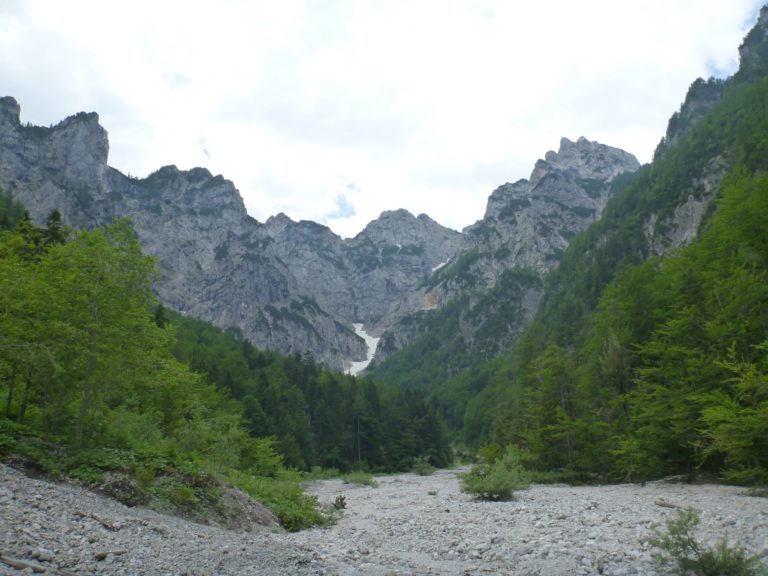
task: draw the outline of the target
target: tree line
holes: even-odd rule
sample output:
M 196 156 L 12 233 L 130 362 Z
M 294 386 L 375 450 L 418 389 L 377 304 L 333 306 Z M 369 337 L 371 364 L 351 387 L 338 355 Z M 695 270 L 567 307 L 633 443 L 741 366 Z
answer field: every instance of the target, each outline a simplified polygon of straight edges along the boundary
M 209 481 L 191 480 L 208 473 L 237 483 L 274 507 L 288 527 L 297 528 L 320 520 L 309 499 L 301 495 L 294 471 L 322 467 L 384 471 L 409 469 L 417 459 L 442 467 L 452 459 L 442 421 L 420 396 L 321 368 L 308 358 L 259 351 L 248 342 L 204 323 L 164 310 L 153 293 L 154 259 L 144 254 L 128 220 L 90 231 L 68 229 L 57 211 L 52 212 L 43 228 L 35 225 L 19 204 L 0 192 L 0 456 L 17 450 L 45 461 L 48 471 L 64 470 L 91 484 L 104 480 L 103 471 L 115 468 L 134 477 L 144 495 L 159 491 L 155 479 L 174 475 L 172 499 L 188 503 L 211 497 Z M 192 497 L 202 485 L 201 496 Z
M 548 277 L 543 301 L 534 321 L 511 353 L 459 375 L 442 388 L 446 403 L 468 389 L 478 391 L 467 401 L 460 428 L 468 444 L 514 444 L 524 449 L 536 468 L 563 472 L 585 479 L 640 480 L 674 474 L 709 474 L 738 483 L 768 483 L 768 277 L 768 162 L 768 80 L 745 84 L 730 84 L 721 101 L 674 145 L 641 170 L 608 205 L 602 220 L 573 240 L 559 268 Z M 689 194 L 701 194 L 701 180 L 718 177 L 717 196 L 695 241 L 662 257 L 653 256 L 644 227 L 653 213 L 662 223 Z

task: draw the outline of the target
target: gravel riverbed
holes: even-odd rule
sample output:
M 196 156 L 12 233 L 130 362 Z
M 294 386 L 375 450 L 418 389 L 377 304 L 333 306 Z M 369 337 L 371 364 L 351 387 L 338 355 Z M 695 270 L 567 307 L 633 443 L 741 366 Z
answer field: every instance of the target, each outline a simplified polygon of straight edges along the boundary
M 140 508 L 130 508 L 79 487 L 28 478 L 11 468 L 0 465 L 0 576 L 37 572 L 49 574 L 184 575 L 317 574 L 370 575 L 442 574 L 575 575 L 660 575 L 653 560 L 657 551 L 647 541 L 653 529 L 676 515 L 676 507 L 694 507 L 700 511 L 701 521 L 697 534 L 701 542 L 714 544 L 727 535 L 729 543 L 742 545 L 768 565 L 768 498 L 750 496 L 744 488 L 716 485 L 690 485 L 661 482 L 593 487 L 537 486 L 517 493 L 515 501 L 497 503 L 481 502 L 461 493 L 454 471 L 439 471 L 429 477 L 406 474 L 377 478 L 378 488 L 350 485 L 339 480 L 315 481 L 306 487 L 324 504 L 331 504 L 339 494 L 345 497 L 347 506 L 334 526 L 292 534 L 260 528 L 243 533 L 193 523 Z

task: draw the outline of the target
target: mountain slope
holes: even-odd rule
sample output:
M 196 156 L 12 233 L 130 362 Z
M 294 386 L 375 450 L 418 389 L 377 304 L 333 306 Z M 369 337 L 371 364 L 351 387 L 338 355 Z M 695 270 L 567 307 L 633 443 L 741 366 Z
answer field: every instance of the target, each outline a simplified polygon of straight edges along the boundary
M 761 59 L 768 46 L 768 8 L 763 8 L 758 22 L 741 47 L 741 68 L 729 81 L 696 81 L 671 124 L 652 164 L 642 168 L 633 180 L 608 203 L 601 220 L 572 241 L 559 267 L 549 277 L 538 313 L 512 355 L 448 382 L 435 396 L 446 405 L 469 389 L 474 391 L 459 419 L 470 442 L 514 443 L 527 449 L 531 462 L 542 468 L 568 470 L 576 474 L 628 480 L 704 471 L 738 482 L 765 482 L 768 477 L 768 457 L 764 440 L 768 427 L 766 343 L 768 339 L 768 262 L 766 258 L 768 139 L 768 70 Z M 701 86 L 717 86 L 718 98 Z
M 260 348 L 289 353 L 309 354 L 331 367 L 342 369 L 346 361 L 366 358 L 366 344 L 351 328 L 358 321 L 376 336 L 388 331 L 380 356 L 413 339 L 419 318 L 465 294 L 471 297 L 472 313 L 461 320 L 461 338 L 454 343 L 483 350 L 483 358 L 497 354 L 531 316 L 540 293 L 534 278 L 509 269 L 545 270 L 555 264 L 569 238 L 596 218 L 611 190 L 610 183 L 619 172 L 636 169 L 637 161 L 624 152 L 582 139 L 574 143 L 563 139 L 559 153 L 550 152 L 536 167 L 530 180 L 500 187 L 491 197 L 485 218 L 462 234 L 443 227 L 425 215 L 414 216 L 403 210 L 385 212 L 353 239 L 343 240 L 326 227 L 312 222 L 294 222 L 281 213 L 262 224 L 249 217 L 234 184 L 199 167 L 185 172 L 169 165 L 142 179 L 127 177 L 107 164 L 109 141 L 95 114 L 79 113 L 50 128 L 20 125 L 20 107 L 12 97 L 0 98 L 0 187 L 27 206 L 35 222 L 42 223 L 53 208 L 61 211 L 65 221 L 75 227 L 96 228 L 121 217 L 129 217 L 146 251 L 157 259 L 160 276 L 155 287 L 162 300 L 173 309 L 240 333 Z M 499 291 L 516 293 L 511 306 L 497 307 Z M 513 314 L 517 318 L 499 333 L 495 318 Z
M 294 222 L 280 214 L 263 225 L 248 216 L 241 198 L 232 183 L 201 168 L 183 171 L 169 165 L 142 179 L 128 177 L 107 165 L 109 141 L 95 114 L 79 113 L 50 128 L 20 125 L 20 107 L 12 97 L 0 98 L 0 187 L 26 206 L 35 221 L 41 224 L 53 209 L 59 209 L 67 223 L 75 227 L 96 228 L 121 217 L 129 217 L 146 251 L 156 257 L 160 274 L 156 288 L 161 299 L 172 309 L 239 332 L 258 347 L 288 353 L 310 354 L 331 367 L 342 368 L 345 361 L 365 359 L 366 343 L 353 332 L 352 324 L 378 318 L 433 267 L 452 256 L 462 242 L 460 234 L 443 227 L 423 215 L 417 218 L 405 212 L 386 213 L 355 239 L 344 241 L 324 226 L 309 222 Z
M 500 186 L 490 196 L 484 218 L 464 230 L 466 250 L 430 275 L 422 287 L 422 300 L 428 304 L 414 314 L 403 314 L 384 333 L 370 375 L 402 386 L 430 390 L 457 373 L 505 351 L 532 318 L 537 308 L 543 287 L 542 279 L 547 272 L 556 267 L 571 238 L 595 221 L 623 178 L 640 167 L 635 157 L 624 151 L 581 138 L 575 142 L 562 138 L 558 152 L 551 151 L 536 163 L 530 179 Z

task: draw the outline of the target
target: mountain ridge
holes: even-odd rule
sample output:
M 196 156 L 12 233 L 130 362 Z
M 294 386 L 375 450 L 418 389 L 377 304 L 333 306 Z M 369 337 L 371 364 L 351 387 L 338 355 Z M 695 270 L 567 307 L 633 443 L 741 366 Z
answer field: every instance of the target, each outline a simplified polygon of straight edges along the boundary
M 34 220 L 41 223 L 53 209 L 59 209 L 69 225 L 87 228 L 102 226 L 119 217 L 129 217 L 146 251 L 156 257 L 160 274 L 157 291 L 161 299 L 171 308 L 237 332 L 260 347 L 287 353 L 309 354 L 329 366 L 340 369 L 349 361 L 365 359 L 367 351 L 364 341 L 354 333 L 352 323 L 363 323 L 373 336 L 397 326 L 400 318 L 441 307 L 452 294 L 424 288 L 431 276 L 445 272 L 453 261 L 484 243 L 477 228 L 500 216 L 492 209 L 502 187 L 491 195 L 485 217 L 460 233 L 442 226 L 426 214 L 414 215 L 404 209 L 386 210 L 353 238 L 343 239 L 325 225 L 309 221 L 295 222 L 284 214 L 277 214 L 260 223 L 247 214 L 243 200 L 232 182 L 203 168 L 180 170 L 174 165 L 164 166 L 144 178 L 129 177 L 108 165 L 109 139 L 96 113 L 77 113 L 48 128 L 20 125 L 20 105 L 11 97 L 0 98 L 0 186 L 27 206 Z M 586 161 L 585 150 L 631 158 L 623 169 L 634 169 L 638 162 L 629 154 L 581 138 L 575 142 L 563 138 L 559 152 L 550 152 L 535 166 L 531 179 L 537 186 L 557 169 L 573 172 L 579 160 L 578 175 L 588 180 L 601 160 Z M 548 256 L 542 257 L 531 228 L 523 241 L 531 243 L 527 253 L 534 260 L 552 259 L 568 240 L 559 238 Z M 591 204 L 578 218 L 580 229 L 600 207 L 578 187 L 580 203 Z M 495 250 L 509 243 L 509 232 L 496 224 Z M 497 280 L 491 277 L 486 283 L 491 287 Z

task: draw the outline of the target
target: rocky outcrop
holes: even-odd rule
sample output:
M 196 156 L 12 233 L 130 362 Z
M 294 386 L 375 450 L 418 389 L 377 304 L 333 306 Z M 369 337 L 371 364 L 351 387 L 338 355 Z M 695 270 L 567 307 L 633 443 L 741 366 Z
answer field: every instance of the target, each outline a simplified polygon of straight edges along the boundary
M 654 159 L 659 159 L 668 150 L 676 145 L 678 141 L 690 131 L 710 110 L 722 98 L 726 85 L 724 80 L 712 78 L 705 80 L 698 78 L 690 86 L 685 99 L 679 110 L 672 115 L 669 120 L 666 133 L 654 153 Z
M 575 143 L 563 137 L 558 152 L 548 151 L 544 159 L 537 162 L 529 179 L 501 186 L 490 195 L 484 219 L 464 230 L 470 242 L 486 251 L 492 251 L 498 264 L 492 268 L 527 268 L 544 274 L 556 265 L 569 240 L 599 218 L 612 192 L 612 182 L 617 175 L 637 170 L 640 164 L 633 155 L 622 150 L 587 140 L 581 136 Z
M 0 186 L 22 202 L 39 223 L 56 207 L 71 226 L 89 228 L 104 225 L 118 218 L 129 217 L 146 251 L 157 259 L 159 278 L 156 288 L 162 301 L 176 310 L 237 331 L 260 347 L 285 352 L 309 353 L 332 366 L 341 368 L 345 358 L 365 357 L 365 343 L 353 333 L 350 320 L 335 317 L 314 304 L 310 293 L 285 262 L 276 256 L 268 228 L 249 217 L 239 194 L 232 183 L 201 168 L 185 171 L 167 165 L 144 179 L 130 178 L 107 165 L 108 139 L 95 114 L 77 114 L 50 128 L 23 126 L 19 123 L 19 105 L 11 98 L 0 99 Z
M 739 49 L 740 67 L 732 79 L 737 82 L 750 81 L 768 76 L 768 5 L 761 7 L 758 21 L 745 38 Z
M 671 148 L 701 120 L 723 96 L 727 86 L 756 80 L 768 76 L 768 4 L 762 8 L 757 22 L 747 35 L 739 48 L 739 70 L 729 79 L 710 78 L 706 80 L 699 78 L 692 83 L 679 110 L 670 117 L 666 133 L 653 155 L 655 159 L 660 157 Z
M 383 213 L 378 219 L 373 221 L 359 234 L 347 243 L 346 256 L 353 272 L 350 279 L 356 293 L 367 292 L 365 307 L 361 306 L 357 313 L 361 322 L 371 325 L 377 333 L 381 331 L 381 327 L 390 323 L 391 317 L 422 310 L 422 294 L 420 287 L 430 275 L 462 251 L 466 244 L 466 238 L 461 234 L 442 226 L 423 213 L 417 217 L 404 210 Z
M 614 190 L 615 177 L 639 169 L 638 159 L 625 151 L 582 138 L 575 142 L 562 138 L 558 152 L 551 151 L 535 164 L 530 179 L 502 185 L 490 195 L 483 219 L 463 230 L 465 249 L 432 273 L 416 292 L 408 292 L 379 325 L 383 340 L 373 366 L 381 365 L 390 355 L 407 346 L 424 333 L 426 325 L 457 335 L 462 340 L 458 348 L 468 351 L 475 358 L 491 358 L 507 348 L 532 318 L 540 301 L 543 276 L 557 264 L 572 238 L 598 219 Z M 430 311 L 442 309 L 438 315 L 430 315 Z
M 663 256 L 690 243 L 697 237 L 701 227 L 712 207 L 712 202 L 717 195 L 720 184 L 728 169 L 728 163 L 723 156 L 716 156 L 704 167 L 703 172 L 699 178 L 695 178 L 685 192 L 684 201 L 676 206 L 671 214 L 665 214 L 660 216 L 658 212 L 651 213 L 644 223 L 643 229 L 649 248 L 650 253 L 657 256 Z

